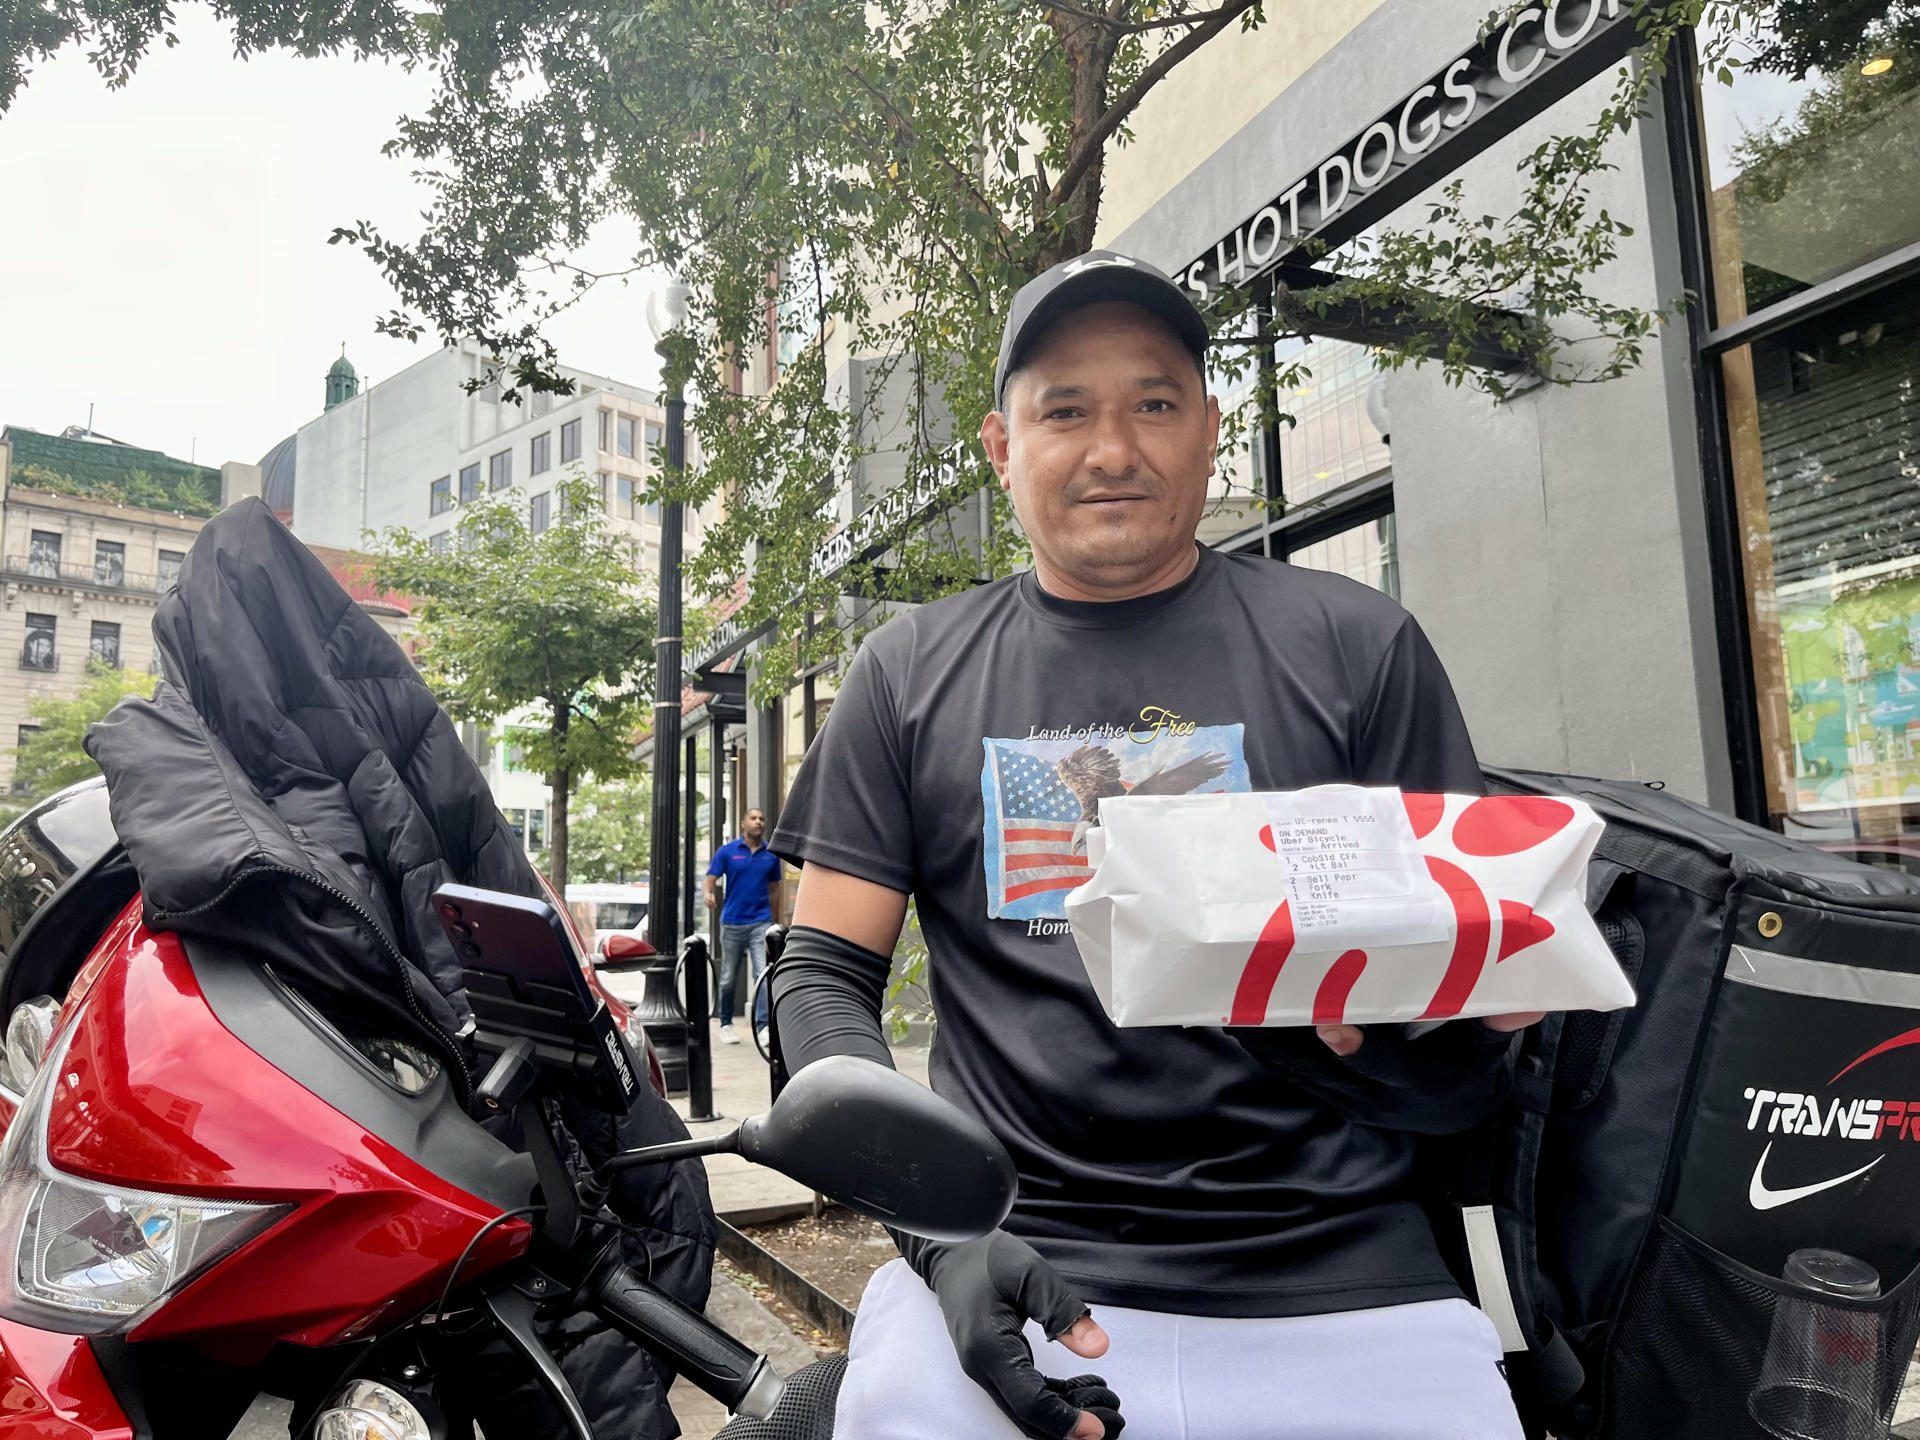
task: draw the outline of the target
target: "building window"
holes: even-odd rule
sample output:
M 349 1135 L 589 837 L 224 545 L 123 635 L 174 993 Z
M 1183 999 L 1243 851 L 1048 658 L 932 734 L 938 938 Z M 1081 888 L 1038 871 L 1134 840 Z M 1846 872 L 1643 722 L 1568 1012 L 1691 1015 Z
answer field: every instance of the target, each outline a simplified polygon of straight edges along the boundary
M 649 421 L 644 423 L 644 454 L 651 465 L 664 465 L 666 461 L 662 427 L 656 422 Z
M 43 727 L 38 725 L 22 724 L 17 728 L 17 741 L 15 777 L 12 783 L 12 794 L 21 795 L 30 793 L 27 785 L 20 775 L 18 768 L 18 750 L 23 750 L 33 738 L 41 732 Z
M 642 518 L 646 523 L 658 526 L 661 521 L 661 508 L 659 502 L 650 500 L 643 503 L 642 510 Z
M 480 465 L 476 464 L 462 467 L 459 473 L 459 496 L 461 504 L 469 503 L 477 499 L 481 493 Z
M 447 554 L 452 552 L 452 536 L 450 531 L 441 531 L 432 535 L 429 540 L 430 552 L 436 554 Z
M 581 420 L 577 418 L 563 424 L 560 428 L 560 460 L 562 464 L 577 460 L 581 457 Z
M 1712 308 L 1701 348 L 1718 361 L 1725 408 L 1725 465 L 1715 497 L 1734 530 L 1744 585 L 1760 763 L 1743 776 L 1744 804 L 1791 835 L 1868 862 L 1920 871 L 1920 862 L 1887 841 L 1920 834 L 1920 494 L 1915 485 L 1920 423 L 1912 398 L 1920 384 L 1920 285 L 1884 264 L 1920 241 L 1920 209 L 1904 201 L 1920 182 L 1920 69 L 1909 49 L 1856 24 L 1817 68 L 1803 69 L 1769 33 L 1734 67 L 1731 87 L 1699 78 L 1677 98 L 1692 105 L 1702 131 L 1703 189 L 1691 199 L 1704 213 L 1710 248 Z
M 598 411 L 598 450 L 602 453 L 611 453 L 613 448 L 613 412 L 603 409 Z
M 635 434 L 633 417 L 622 415 L 617 417 L 617 453 L 624 457 L 633 457 L 635 453 Z
M 512 482 L 512 452 L 509 450 L 496 453 L 490 457 L 488 462 L 489 478 L 489 489 L 494 492 L 508 487 Z
M 26 613 L 26 634 L 20 664 L 23 669 L 49 671 L 57 669 L 56 634 L 56 617 L 51 614 Z
M 551 468 L 551 431 L 532 437 L 530 444 L 530 454 L 529 475 L 535 475 L 542 473 Z
M 30 533 L 30 547 L 28 573 L 32 577 L 58 579 L 61 556 L 62 538 L 61 533 L 35 530 Z
M 615 478 L 615 497 L 613 511 L 615 517 L 630 520 L 637 519 L 635 492 L 636 483 L 631 477 L 620 476 Z
M 125 544 L 119 542 L 97 541 L 95 548 L 95 568 L 94 579 L 97 584 L 117 587 L 124 584 L 125 572 Z
M 451 488 L 452 482 L 450 476 L 436 479 L 430 483 L 430 515 L 437 516 L 452 508 L 454 502 Z
M 92 621 L 89 648 L 90 656 L 105 666 L 119 668 L 120 656 L 121 625 L 116 622 Z
M 177 582 L 185 557 L 184 552 L 162 549 L 157 552 L 157 588 L 163 591 L 169 589 Z
M 529 527 L 532 534 L 537 536 L 545 532 L 549 527 L 551 522 L 551 492 L 542 492 L 530 498 L 529 507 Z

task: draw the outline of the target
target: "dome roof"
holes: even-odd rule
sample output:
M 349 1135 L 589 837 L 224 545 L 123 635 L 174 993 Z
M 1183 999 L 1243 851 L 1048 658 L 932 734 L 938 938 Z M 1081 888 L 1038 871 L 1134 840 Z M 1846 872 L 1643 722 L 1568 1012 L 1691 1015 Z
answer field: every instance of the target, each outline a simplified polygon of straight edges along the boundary
M 357 372 L 346 356 L 343 348 L 341 356 L 333 363 L 328 372 L 328 378 L 357 379 Z

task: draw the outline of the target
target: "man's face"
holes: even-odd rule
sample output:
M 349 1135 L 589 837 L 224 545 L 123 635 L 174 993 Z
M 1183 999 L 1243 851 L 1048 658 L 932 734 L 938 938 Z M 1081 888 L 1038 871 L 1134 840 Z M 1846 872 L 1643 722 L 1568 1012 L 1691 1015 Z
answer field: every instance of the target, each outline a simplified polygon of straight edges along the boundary
M 982 423 L 982 441 L 1032 545 L 1045 580 L 1064 580 L 1088 598 L 1120 598 L 1182 564 L 1191 553 L 1217 446 L 1219 416 L 1192 356 L 1168 328 L 1138 306 L 1112 301 L 1070 312 L 1041 338 L 1008 383 L 1005 406 Z
M 743 834 L 748 840 L 757 842 L 763 835 L 765 828 L 765 818 L 763 812 L 756 809 L 748 812 L 743 823 Z

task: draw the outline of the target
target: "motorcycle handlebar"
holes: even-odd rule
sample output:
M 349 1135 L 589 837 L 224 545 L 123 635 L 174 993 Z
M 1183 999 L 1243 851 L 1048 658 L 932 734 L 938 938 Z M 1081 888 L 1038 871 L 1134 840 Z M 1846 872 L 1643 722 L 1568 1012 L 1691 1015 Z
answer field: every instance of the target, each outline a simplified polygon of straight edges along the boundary
M 581 1294 L 586 1305 L 648 1351 L 656 1355 L 733 1412 L 763 1420 L 771 1414 L 783 1391 L 784 1380 L 766 1359 L 610 1256 L 594 1269 Z

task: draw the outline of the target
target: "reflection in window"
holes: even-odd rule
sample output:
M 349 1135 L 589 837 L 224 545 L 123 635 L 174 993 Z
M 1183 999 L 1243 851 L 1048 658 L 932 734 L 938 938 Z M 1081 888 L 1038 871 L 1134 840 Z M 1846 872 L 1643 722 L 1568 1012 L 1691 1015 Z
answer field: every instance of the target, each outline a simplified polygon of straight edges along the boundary
M 633 417 L 621 415 L 617 419 L 617 453 L 624 457 L 632 457 L 635 453 L 635 432 Z
M 17 730 L 17 747 L 23 749 L 33 737 L 41 733 L 43 726 L 31 724 L 20 724 Z M 18 771 L 18 758 L 16 753 L 16 765 L 15 776 L 11 788 L 13 795 L 23 795 L 30 793 L 29 787 Z
M 459 498 L 461 503 L 469 503 L 477 499 L 481 493 L 481 476 L 480 467 L 478 463 L 461 468 L 459 475 Z
M 533 437 L 530 442 L 530 452 L 529 475 L 540 474 L 551 468 L 551 432 L 544 432 Z
M 636 482 L 629 477 L 621 476 L 616 478 L 616 490 L 613 512 L 616 517 L 631 520 L 638 519 L 636 500 Z
M 116 668 L 120 666 L 120 651 L 121 625 L 115 622 L 92 621 L 91 625 L 89 651 L 92 659 L 107 667 Z
M 94 582 L 101 585 L 118 587 L 124 584 L 125 570 L 125 544 L 120 542 L 96 541 Z
M 643 432 L 644 454 L 651 465 L 664 465 L 665 461 L 663 428 L 657 423 L 649 421 L 644 423 Z
M 560 460 L 563 464 L 579 459 L 581 454 L 581 420 L 576 418 L 563 424 L 560 428 Z
M 551 492 L 543 492 L 532 497 L 529 503 L 529 528 L 531 533 L 536 536 L 543 533 L 549 528 L 551 521 Z
M 1367 414 L 1367 395 L 1379 375 L 1369 348 L 1341 340 L 1317 339 L 1282 345 L 1281 364 L 1303 364 L 1306 370 L 1289 392 L 1281 394 L 1278 404 L 1296 423 L 1280 427 L 1282 486 L 1290 506 L 1387 469 L 1391 460 L 1389 448 Z
M 430 516 L 437 516 L 452 508 L 451 477 L 442 477 L 430 482 Z
M 34 530 L 30 535 L 28 575 L 39 578 L 58 578 L 61 555 L 62 537 L 60 533 Z
M 489 477 L 489 489 L 494 492 L 508 487 L 512 481 L 512 452 L 508 450 L 497 453 L 489 457 L 488 463 Z
M 56 618 L 53 614 L 30 613 L 25 614 L 26 632 L 21 661 L 21 669 L 51 671 L 57 667 L 56 634 Z
M 185 557 L 184 552 L 162 549 L 157 552 L 157 588 L 163 591 L 173 586 L 177 582 Z
M 1345 575 L 1395 599 L 1399 597 L 1396 533 L 1393 514 L 1389 514 L 1290 552 L 1286 558 L 1289 563 L 1306 568 Z
M 1779 18 L 1782 25 L 1741 46 L 1741 63 L 1729 88 L 1708 77 L 1701 84 L 1719 320 L 1723 325 L 1920 239 L 1920 55 L 1883 25 L 1861 26 L 1858 6 L 1807 5 Z

